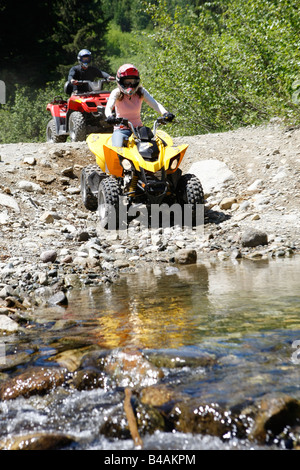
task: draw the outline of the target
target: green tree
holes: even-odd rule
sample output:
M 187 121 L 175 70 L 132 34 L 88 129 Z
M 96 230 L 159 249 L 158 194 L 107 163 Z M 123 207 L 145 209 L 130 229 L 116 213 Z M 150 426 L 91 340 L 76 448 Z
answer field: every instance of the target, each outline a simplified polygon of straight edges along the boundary
M 106 58 L 105 37 L 108 21 L 103 12 L 101 0 L 92 0 L 83 2 L 79 0 L 66 0 L 63 2 L 56 0 L 54 10 L 55 24 L 51 38 L 52 42 L 55 47 L 56 52 L 54 56 L 56 63 L 61 65 L 56 66 L 56 70 L 65 75 L 70 66 L 74 64 L 79 50 L 85 48 L 89 49 L 93 54 L 94 60 L 100 68 L 108 68 L 108 62 Z
M 63 88 L 64 80 L 47 84 L 46 86 L 33 91 L 31 87 L 26 87 L 17 85 L 14 96 L 10 98 L 7 104 L 0 107 L 0 143 L 36 142 L 41 141 L 45 141 L 45 133 L 47 124 L 50 119 L 50 114 L 46 110 L 47 103 L 52 100 L 55 95 L 60 95 Z
M 284 116 L 288 118 L 299 114 L 291 99 L 291 87 L 298 74 L 299 54 L 299 30 L 300 22 L 296 3 L 289 0 L 259 0 L 253 1 L 232 0 L 225 2 L 208 2 L 199 6 L 197 15 L 189 8 L 176 8 L 172 15 L 168 10 L 168 2 L 160 0 L 155 8 L 150 8 L 155 28 L 154 37 L 156 41 L 155 51 L 145 53 L 148 65 L 145 81 L 149 83 L 149 88 L 169 109 L 177 114 L 180 123 L 178 132 L 191 134 L 231 129 L 239 126 L 260 123 L 275 115 Z
M 102 0 L 88 0 L 84 2 L 77 0 L 66 0 L 62 2 L 58 0 L 38 2 L 28 0 L 17 5 L 13 2 L 3 1 L 0 8 L 1 26 L 0 45 L 1 55 L 0 59 L 1 79 L 6 79 L 8 87 L 11 80 L 24 85 L 40 86 L 51 80 L 60 78 L 69 66 L 75 62 L 78 51 L 83 48 L 90 48 L 100 66 L 107 66 L 108 62 L 105 57 L 105 36 L 108 18 L 103 14 L 102 5 Z
M 151 22 L 151 17 L 145 10 L 144 0 L 103 0 L 103 10 L 106 17 L 113 21 L 117 26 L 119 26 L 122 32 L 129 32 L 138 30 L 142 30 L 147 28 Z M 152 0 L 148 3 L 155 3 L 157 0 Z

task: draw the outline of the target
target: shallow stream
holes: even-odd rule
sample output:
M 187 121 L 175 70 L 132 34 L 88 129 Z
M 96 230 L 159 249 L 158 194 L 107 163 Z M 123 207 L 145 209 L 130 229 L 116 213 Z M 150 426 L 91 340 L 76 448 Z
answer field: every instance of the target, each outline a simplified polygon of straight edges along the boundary
M 300 340 L 300 257 L 267 261 L 214 262 L 178 267 L 165 264 L 136 273 L 123 274 L 117 282 L 103 286 L 70 291 L 68 308 L 50 308 L 37 311 L 35 315 L 40 324 L 27 331 L 25 335 L 6 337 L 5 346 L 7 355 L 27 353 L 27 365 L 48 365 L 55 360 L 59 344 L 70 342 L 72 348 L 93 344 L 107 351 L 138 350 L 161 367 L 165 375 L 160 381 L 174 392 L 207 403 L 222 404 L 229 408 L 248 400 L 255 400 L 269 393 L 283 393 L 300 400 L 300 346 L 295 342 Z M 107 382 L 105 386 L 88 390 L 79 390 L 60 387 L 45 396 L 21 397 L 0 403 L 0 438 L 33 431 L 52 431 L 69 433 L 76 437 L 76 449 L 134 449 L 134 444 L 131 438 L 109 438 L 98 431 L 110 414 L 123 407 L 123 386 L 136 386 L 141 384 L 122 383 L 117 385 Z M 143 449 L 253 449 L 277 447 L 256 444 L 232 435 L 215 436 L 182 432 L 167 432 L 158 430 L 143 436 Z M 216 359 L 214 367 L 203 367 L 198 361 L 204 355 Z M 143 386 L 155 384 L 158 378 L 146 378 Z M 27 366 L 21 363 L 19 370 Z

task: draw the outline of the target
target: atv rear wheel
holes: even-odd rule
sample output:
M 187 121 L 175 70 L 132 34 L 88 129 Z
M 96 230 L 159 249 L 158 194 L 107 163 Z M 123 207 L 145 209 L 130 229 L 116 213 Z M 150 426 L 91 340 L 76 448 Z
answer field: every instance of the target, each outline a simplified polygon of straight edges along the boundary
M 192 216 L 192 223 L 194 224 L 196 222 L 196 218 L 197 210 L 196 212 L 197 205 L 204 205 L 204 194 L 202 185 L 199 179 L 195 175 L 191 174 L 185 174 L 180 177 L 176 190 L 178 202 L 181 204 L 183 211 L 183 216 L 185 209 L 185 205 L 190 205 Z
M 98 195 L 98 213 L 100 225 L 104 228 L 115 229 L 119 228 L 119 197 L 121 194 L 121 190 L 117 180 L 110 176 L 101 181 L 99 188 Z
M 105 175 L 99 167 L 98 165 L 89 165 L 82 169 L 81 178 L 81 194 L 83 203 L 86 208 L 91 211 L 96 211 L 98 207 L 98 193 L 99 187 L 101 180 Z
M 65 135 L 61 135 L 57 134 L 56 127 L 54 119 L 52 119 L 48 122 L 46 130 L 46 141 L 50 143 L 62 143 L 66 142 L 67 138 L 67 136 Z
M 85 141 L 86 139 L 87 130 L 86 127 L 86 123 L 84 115 L 81 112 L 75 111 L 70 115 L 69 122 L 69 132 L 70 138 L 72 142 Z

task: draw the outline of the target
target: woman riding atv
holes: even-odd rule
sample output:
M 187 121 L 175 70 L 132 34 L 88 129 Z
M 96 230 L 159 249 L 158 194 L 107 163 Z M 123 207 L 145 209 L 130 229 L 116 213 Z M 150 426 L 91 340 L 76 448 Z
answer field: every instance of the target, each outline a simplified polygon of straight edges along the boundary
M 115 124 L 116 118 L 123 118 L 127 119 L 132 123 L 134 127 L 143 126 L 140 115 L 143 100 L 156 111 L 162 115 L 169 121 L 173 121 L 174 115 L 170 113 L 159 103 L 153 98 L 145 88 L 141 86 L 139 72 L 135 66 L 131 64 L 123 64 L 118 70 L 116 78 L 118 88 L 114 89 L 111 93 L 106 106 L 105 113 L 108 124 Z M 123 125 L 115 125 L 112 137 L 112 145 L 118 147 L 122 147 L 125 139 L 128 139 L 132 133 L 131 129 Z M 112 113 L 115 107 L 115 114 Z

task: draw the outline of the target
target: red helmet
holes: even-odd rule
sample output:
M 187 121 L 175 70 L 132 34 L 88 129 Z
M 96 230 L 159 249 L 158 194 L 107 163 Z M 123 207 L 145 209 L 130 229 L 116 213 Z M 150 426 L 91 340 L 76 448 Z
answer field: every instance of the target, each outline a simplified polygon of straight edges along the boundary
M 116 78 L 117 83 L 121 91 L 125 94 L 130 96 L 134 94 L 137 90 L 139 86 L 140 82 L 139 72 L 135 66 L 131 64 L 123 64 L 118 70 Z

